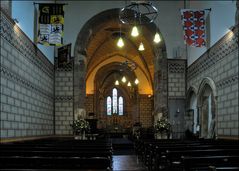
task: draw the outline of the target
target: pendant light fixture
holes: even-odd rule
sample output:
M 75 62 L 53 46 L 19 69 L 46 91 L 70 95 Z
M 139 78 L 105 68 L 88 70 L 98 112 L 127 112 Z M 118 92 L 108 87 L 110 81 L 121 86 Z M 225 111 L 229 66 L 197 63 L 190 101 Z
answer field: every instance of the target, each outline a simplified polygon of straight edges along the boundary
M 158 32 L 157 31 L 154 37 L 154 42 L 157 43 L 161 42 L 161 38 Z
M 138 49 L 140 51 L 144 51 L 145 49 L 143 43 L 141 42 Z
M 137 26 L 135 26 L 133 28 L 132 27 L 131 36 L 136 37 L 139 35 L 139 34 Z
M 120 23 L 120 27 L 119 38 L 117 42 L 117 46 L 120 48 L 122 48 L 124 46 L 124 42 L 122 38 L 121 25 Z
M 117 45 L 120 49 L 121 48 L 125 45 L 124 44 L 122 37 L 121 36 L 118 40 Z
M 117 79 L 115 82 L 115 85 L 119 85 L 119 81 Z
M 139 84 L 139 81 L 136 77 L 135 82 L 136 85 Z
M 124 75 L 121 81 L 124 83 L 126 82 L 126 77 Z
M 127 85 L 127 86 L 131 87 L 131 83 L 129 81 Z

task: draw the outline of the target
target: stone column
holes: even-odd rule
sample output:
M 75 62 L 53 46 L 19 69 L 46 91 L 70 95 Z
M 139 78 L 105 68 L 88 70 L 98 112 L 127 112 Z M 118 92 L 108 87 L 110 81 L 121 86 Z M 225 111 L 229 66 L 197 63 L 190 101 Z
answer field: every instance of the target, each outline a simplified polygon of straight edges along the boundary
M 161 50 L 163 49 L 160 49 L 156 51 L 155 67 L 154 80 L 154 109 L 153 113 L 155 114 L 165 112 L 167 109 L 167 61 L 166 54 Z
M 74 62 L 74 98 L 74 113 L 75 115 L 77 111 L 81 110 L 85 110 L 85 106 L 86 90 L 86 83 L 85 76 L 86 72 L 85 61 L 86 56 L 82 54 L 80 54 L 76 56 Z

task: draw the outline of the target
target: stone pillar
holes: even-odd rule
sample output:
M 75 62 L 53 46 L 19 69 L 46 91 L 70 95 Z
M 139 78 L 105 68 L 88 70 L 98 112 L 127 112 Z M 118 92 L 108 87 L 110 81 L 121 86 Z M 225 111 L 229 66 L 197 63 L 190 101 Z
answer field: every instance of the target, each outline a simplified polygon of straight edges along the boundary
M 72 134 L 72 129 L 70 126 L 74 118 L 73 113 L 73 61 L 71 61 L 71 62 L 61 67 L 56 66 L 55 69 L 55 133 L 58 135 L 67 135 Z
M 154 112 L 153 110 L 154 115 L 158 113 L 161 113 L 167 111 L 167 62 L 166 53 L 163 52 L 162 49 L 160 49 L 156 51 L 155 64 L 154 83 Z
M 85 61 L 86 55 L 80 54 L 76 56 L 74 62 L 74 114 L 75 114 L 80 110 L 85 110 L 85 106 L 86 90 L 86 83 L 85 76 L 86 72 Z

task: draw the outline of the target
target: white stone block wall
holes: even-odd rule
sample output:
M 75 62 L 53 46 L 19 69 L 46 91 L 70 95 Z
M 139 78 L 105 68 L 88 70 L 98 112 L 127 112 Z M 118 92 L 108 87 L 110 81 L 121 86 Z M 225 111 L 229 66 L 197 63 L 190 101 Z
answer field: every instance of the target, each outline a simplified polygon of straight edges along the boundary
M 193 86 L 199 89 L 200 84 L 205 77 L 209 77 L 215 82 L 217 95 L 216 100 L 216 113 L 217 131 L 217 135 L 219 138 L 222 137 L 232 136 L 237 137 L 238 135 L 238 91 L 238 30 L 234 29 L 234 33 L 230 32 L 226 35 L 203 55 L 188 68 L 187 88 Z
M 57 68 L 55 71 L 55 131 L 56 135 L 68 135 L 73 133 L 71 128 L 70 125 L 73 121 L 73 70 L 73 66 L 71 62 L 70 64 L 61 68 Z
M 186 62 L 185 60 L 177 59 L 171 60 L 173 59 L 169 60 L 168 61 L 168 97 L 172 99 L 179 98 L 185 98 L 185 89 L 186 83 L 185 85 L 186 69 Z
M 54 101 L 53 94 L 54 86 L 53 82 L 54 74 L 54 67 L 47 59 L 22 32 L 17 26 L 13 26 L 12 20 L 7 18 L 2 12 L 1 15 L 1 27 L 0 31 L 1 51 L 0 75 L 1 95 L 1 138 L 11 138 L 48 135 L 53 135 L 53 107 Z
M 185 109 L 185 104 L 186 76 L 186 60 L 180 59 L 168 59 L 168 115 L 170 122 L 172 125 L 172 137 L 175 138 L 182 138 L 184 135 L 184 123 L 185 125 L 184 118 L 185 112 L 184 107 Z

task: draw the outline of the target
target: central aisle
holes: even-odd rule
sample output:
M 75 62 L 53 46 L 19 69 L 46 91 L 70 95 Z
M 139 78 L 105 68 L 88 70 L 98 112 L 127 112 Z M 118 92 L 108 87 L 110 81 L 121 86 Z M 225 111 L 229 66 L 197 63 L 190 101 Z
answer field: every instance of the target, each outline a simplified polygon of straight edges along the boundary
M 147 171 L 147 170 L 143 164 L 143 163 L 138 160 L 136 155 L 113 155 L 113 171 Z

